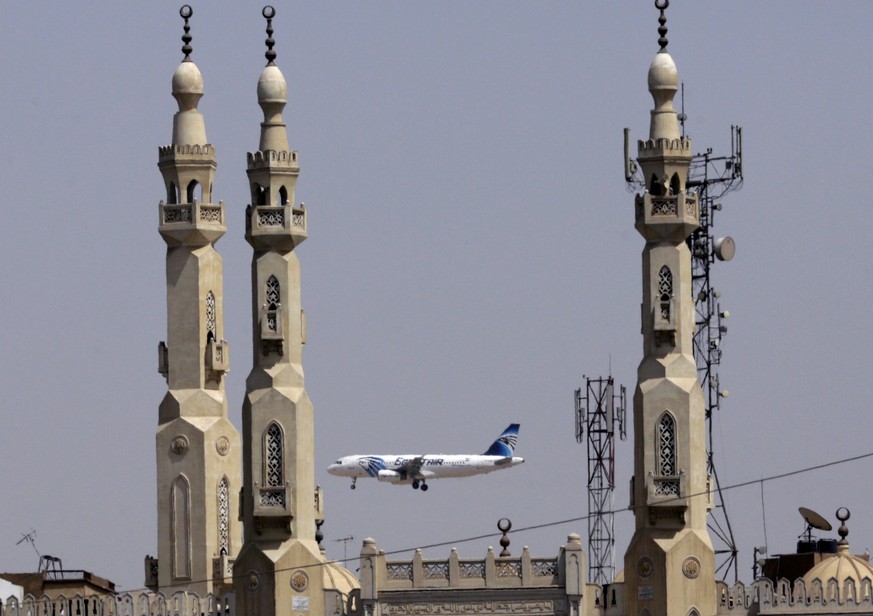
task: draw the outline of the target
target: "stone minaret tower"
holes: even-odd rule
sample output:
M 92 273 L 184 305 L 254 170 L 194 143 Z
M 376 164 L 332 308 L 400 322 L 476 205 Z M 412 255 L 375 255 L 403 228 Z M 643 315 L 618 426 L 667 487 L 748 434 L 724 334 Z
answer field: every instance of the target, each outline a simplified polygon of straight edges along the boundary
M 685 191 L 691 156 L 691 142 L 680 134 L 678 119 L 672 101 L 679 85 L 678 71 L 667 49 L 665 10 L 669 0 L 655 0 L 660 12 L 660 48 L 648 71 L 648 86 L 654 100 L 648 141 L 639 141 L 638 162 L 648 189 L 635 200 L 636 228 L 646 241 L 642 254 L 643 277 L 642 324 L 644 355 L 638 369 L 638 382 L 634 396 L 634 435 L 635 457 L 631 504 L 635 515 L 636 529 L 625 557 L 627 614 L 711 615 L 716 613 L 714 553 L 707 529 L 708 510 L 712 507 L 705 449 L 705 407 L 692 350 L 694 314 L 690 252 L 685 240 L 699 224 L 697 197 Z
M 258 151 L 248 154 L 247 170 L 252 200 L 246 212 L 246 238 L 253 248 L 252 270 L 253 368 L 247 380 L 247 393 L 243 407 L 244 461 L 244 489 L 242 507 L 245 544 L 234 566 L 237 613 L 242 616 L 270 616 L 293 613 L 323 614 L 322 557 L 316 538 L 316 522 L 322 519 L 320 493 L 314 481 L 314 425 L 312 405 L 304 388 L 302 348 L 306 338 L 304 314 L 301 305 L 300 266 L 295 249 L 307 236 L 307 215 L 303 205 L 294 205 L 295 186 L 299 170 L 297 153 L 290 149 L 285 124 L 281 115 L 287 101 L 287 84 L 275 61 L 272 19 L 276 11 L 267 6 L 262 13 L 267 20 L 267 63 L 257 84 L 258 101 L 264 113 Z
M 207 141 L 204 119 L 196 107 L 203 94 L 203 79 L 196 65 L 192 62 L 188 21 L 193 11 L 187 5 L 179 12 L 185 20 L 184 59 L 173 75 L 172 91 L 180 110 L 174 115 L 172 145 L 159 148 L 159 166 L 166 189 L 166 201 L 159 204 L 159 232 L 167 244 L 166 263 L 167 287 L 167 341 L 159 344 L 159 371 L 166 377 L 169 389 L 159 407 L 159 422 L 156 437 L 158 505 L 158 561 L 147 559 L 147 585 L 168 593 L 183 590 L 204 593 L 218 591 L 231 580 L 227 561 L 241 548 L 241 528 L 236 514 L 241 483 L 241 444 L 238 432 L 228 420 L 224 381 L 228 366 L 228 345 L 223 338 L 223 266 L 214 244 L 226 231 L 224 205 L 212 203 L 212 189 L 216 164 L 214 148 Z

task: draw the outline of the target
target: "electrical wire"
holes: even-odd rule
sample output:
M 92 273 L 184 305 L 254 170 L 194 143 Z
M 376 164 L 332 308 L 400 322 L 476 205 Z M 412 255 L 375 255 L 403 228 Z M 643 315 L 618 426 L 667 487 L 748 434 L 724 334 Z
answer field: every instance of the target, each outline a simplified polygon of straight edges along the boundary
M 721 487 L 723 491 L 731 490 L 760 484 L 763 504 L 763 485 L 767 482 L 771 482 L 831 467 L 850 463 L 873 457 L 873 452 L 866 453 L 819 464 Z M 379 556 L 390 556 L 420 550 L 451 546 L 494 537 L 504 536 L 497 531 L 463 538 L 419 545 L 412 547 L 379 552 Z M 597 514 L 586 515 L 514 528 L 512 532 L 516 534 L 573 523 L 586 521 Z M 354 557 L 343 561 L 329 561 L 293 567 L 294 570 L 361 561 L 361 557 Z M 194 584 L 217 580 L 213 578 L 198 580 L 191 580 L 178 584 L 173 584 L 162 587 L 162 591 L 171 588 L 184 588 Z M 662 501 L 666 505 L 672 500 L 683 501 L 696 497 L 707 496 L 709 492 L 702 492 Z M 640 505 L 612 511 L 613 514 L 629 512 L 648 505 Z M 141 586 L 140 588 L 121 590 L 116 594 L 134 593 L 150 590 Z M 277 569 L 276 572 L 288 571 L 292 568 Z M 765 524 L 765 544 L 766 542 L 766 522 Z M 243 575 L 249 575 L 248 571 Z

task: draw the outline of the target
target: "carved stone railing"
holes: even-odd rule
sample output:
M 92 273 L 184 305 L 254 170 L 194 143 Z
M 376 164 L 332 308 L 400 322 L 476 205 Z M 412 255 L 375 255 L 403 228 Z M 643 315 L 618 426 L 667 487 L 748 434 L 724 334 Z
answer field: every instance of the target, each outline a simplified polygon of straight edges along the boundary
M 55 597 L 44 596 L 37 598 L 30 595 L 26 596 L 20 601 L 14 597 L 10 597 L 0 603 L 0 616 L 34 616 L 46 614 L 58 615 L 62 614 L 88 616 L 233 616 L 235 612 L 234 594 L 229 592 L 219 597 L 210 594 L 203 597 L 191 593 L 179 592 L 168 595 L 150 592 L 137 592 L 106 596 L 86 596 L 76 595 L 69 597 L 62 595 Z
M 429 587 L 500 587 L 539 586 L 557 583 L 559 575 L 558 563 L 556 559 L 531 558 L 529 551 L 525 548 L 520 558 L 503 558 L 495 556 L 494 551 L 490 549 L 484 560 L 461 560 L 454 548 L 447 560 L 425 560 L 418 549 L 411 561 L 384 561 L 384 589 L 405 589 Z
M 221 202 L 217 204 L 205 204 L 196 201 L 192 203 L 172 204 L 159 202 L 159 232 L 170 245 L 180 245 L 203 246 L 209 243 L 217 241 L 226 231 L 224 206 Z
M 602 616 L 604 596 L 600 587 L 586 582 L 587 569 L 585 556 L 580 537 L 572 533 L 555 558 L 533 558 L 526 546 L 517 557 L 500 557 L 489 547 L 484 559 L 460 559 L 457 550 L 452 549 L 447 559 L 425 559 L 421 551 L 416 550 L 411 560 L 389 562 L 372 539 L 366 539 L 362 547 L 360 565 L 361 579 L 360 598 L 364 616 L 457 616 L 461 615 L 496 616 L 511 614 L 554 616 L 570 614 L 592 616 Z
M 697 196 L 682 193 L 671 195 L 656 196 L 646 192 L 637 196 L 635 200 L 635 210 L 636 226 L 647 239 L 663 239 L 684 240 L 699 224 L 699 214 Z
M 259 205 L 249 206 L 247 210 L 246 235 L 249 242 L 256 248 L 277 248 L 285 250 L 292 249 L 308 237 L 306 207 L 301 203 L 298 207 L 290 204 L 278 205 Z
M 780 579 L 775 585 L 768 579 L 762 578 L 747 586 L 740 582 L 730 586 L 723 582 L 716 582 L 717 598 L 717 615 L 772 614 L 873 614 L 873 580 L 864 577 L 859 584 L 851 579 L 845 580 L 842 585 L 834 577 L 827 581 L 815 580 L 809 585 L 801 578 L 792 583 L 786 579 Z
M 210 225 L 224 226 L 224 209 L 222 204 L 203 204 L 195 201 L 194 203 L 172 204 L 160 203 L 160 209 L 161 217 L 159 222 L 161 226 L 205 224 Z

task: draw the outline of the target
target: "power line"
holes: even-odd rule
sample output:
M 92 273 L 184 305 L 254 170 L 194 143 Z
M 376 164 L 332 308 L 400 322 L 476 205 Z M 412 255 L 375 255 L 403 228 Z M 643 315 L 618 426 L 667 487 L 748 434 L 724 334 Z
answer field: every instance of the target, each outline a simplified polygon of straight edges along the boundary
M 757 479 L 745 481 L 722 487 L 723 491 L 731 490 L 783 479 L 819 470 L 862 460 L 873 457 L 873 451 L 870 452 L 768 476 Z M 384 551 L 380 551 L 380 555 L 388 556 L 428 549 L 451 546 L 494 537 L 502 537 L 502 532 L 490 532 L 483 534 L 470 536 L 463 538 L 418 545 L 413 547 Z M 515 534 L 574 523 L 587 521 L 592 515 L 586 515 L 514 528 L 512 533 Z M 328 561 L 323 563 L 319 563 L 284 569 L 277 569 L 276 572 L 321 567 L 329 564 L 338 565 L 341 561 Z M 193 584 L 217 580 L 209 579 L 202 580 L 190 580 L 183 584 L 172 584 L 161 587 L 164 589 L 175 588 L 183 588 Z M 700 492 L 681 497 L 660 501 L 666 503 L 709 495 L 707 492 Z M 619 514 L 631 512 L 636 508 L 645 508 L 645 504 L 612 511 Z M 138 588 L 118 591 L 118 594 L 130 593 L 149 590 L 147 587 Z M 359 556 L 348 559 L 349 562 L 361 561 Z

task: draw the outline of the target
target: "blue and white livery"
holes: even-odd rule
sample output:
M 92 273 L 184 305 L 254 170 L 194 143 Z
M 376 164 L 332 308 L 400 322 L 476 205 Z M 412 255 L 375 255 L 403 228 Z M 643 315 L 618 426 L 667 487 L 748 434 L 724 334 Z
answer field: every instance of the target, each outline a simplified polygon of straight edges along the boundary
M 356 489 L 356 479 L 363 477 L 373 477 L 380 481 L 395 484 L 411 484 L 413 489 L 428 490 L 427 480 L 451 477 L 463 477 L 487 473 L 511 467 L 523 463 L 525 459 L 512 456 L 517 443 L 520 424 L 509 424 L 500 436 L 483 454 L 477 454 L 371 455 L 350 455 L 339 459 L 328 467 L 328 472 L 334 475 L 352 478 L 351 488 Z

